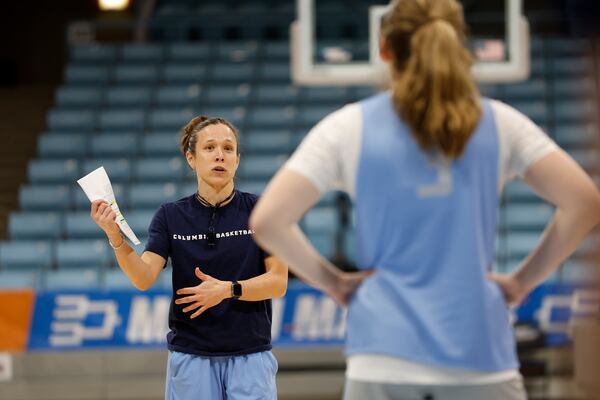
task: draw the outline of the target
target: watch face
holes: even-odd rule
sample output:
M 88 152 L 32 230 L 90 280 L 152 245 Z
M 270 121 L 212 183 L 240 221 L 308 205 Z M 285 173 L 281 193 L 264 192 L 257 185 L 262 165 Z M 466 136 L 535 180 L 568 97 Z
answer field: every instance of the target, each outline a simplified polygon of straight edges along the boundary
M 233 284 L 233 293 L 234 297 L 238 297 L 242 296 L 242 286 L 241 284 L 236 282 L 236 283 Z

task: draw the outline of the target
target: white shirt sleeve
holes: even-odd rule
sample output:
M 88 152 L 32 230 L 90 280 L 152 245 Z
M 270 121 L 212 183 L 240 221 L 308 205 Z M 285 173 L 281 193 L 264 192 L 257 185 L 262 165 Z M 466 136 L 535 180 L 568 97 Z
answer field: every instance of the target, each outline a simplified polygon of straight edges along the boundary
M 298 148 L 283 167 L 296 172 L 310 180 L 322 194 L 330 190 L 341 190 L 347 192 L 351 198 L 355 197 L 356 176 L 358 167 L 360 147 L 362 138 L 362 111 L 359 103 L 352 103 L 329 115 L 312 128 Z M 531 165 L 558 147 L 541 129 L 526 116 L 509 105 L 493 99 L 492 104 L 498 132 L 500 160 L 500 175 L 498 185 L 499 194 L 506 183 L 517 176 L 522 177 Z
M 498 132 L 500 151 L 500 168 L 499 191 L 503 188 L 504 184 L 517 176 L 522 177 L 530 166 L 543 157 L 553 151 L 558 149 L 558 146 L 550 139 L 546 133 L 526 116 L 512 107 L 506 104 L 493 99 L 491 104 L 494 112 Z
M 322 194 L 330 190 L 342 190 L 354 198 L 354 192 L 360 142 L 360 138 L 362 131 L 362 112 L 359 103 L 353 103 L 342 108 L 329 115 L 312 128 L 294 153 L 283 167 L 294 171 L 310 180 Z

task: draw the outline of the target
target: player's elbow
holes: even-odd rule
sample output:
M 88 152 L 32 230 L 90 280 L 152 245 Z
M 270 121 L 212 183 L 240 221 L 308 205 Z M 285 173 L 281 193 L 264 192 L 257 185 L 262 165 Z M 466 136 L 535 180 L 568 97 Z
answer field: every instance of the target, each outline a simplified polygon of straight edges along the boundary
M 577 206 L 575 207 L 581 215 L 582 218 L 584 218 L 595 226 L 600 222 L 600 192 L 596 188 L 588 191 L 578 199 Z
M 269 222 L 269 218 L 265 217 L 264 213 L 259 213 L 253 212 L 249 220 L 249 227 L 253 232 L 257 241 L 264 242 L 270 235 L 273 229 L 273 225 Z

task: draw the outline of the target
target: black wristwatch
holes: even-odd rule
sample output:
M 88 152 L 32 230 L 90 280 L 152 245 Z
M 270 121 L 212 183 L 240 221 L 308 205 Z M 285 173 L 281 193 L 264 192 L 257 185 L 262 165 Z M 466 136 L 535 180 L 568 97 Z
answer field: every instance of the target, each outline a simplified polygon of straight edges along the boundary
M 231 296 L 233 299 L 237 299 L 241 297 L 242 295 L 242 285 L 236 281 L 233 281 L 231 287 Z

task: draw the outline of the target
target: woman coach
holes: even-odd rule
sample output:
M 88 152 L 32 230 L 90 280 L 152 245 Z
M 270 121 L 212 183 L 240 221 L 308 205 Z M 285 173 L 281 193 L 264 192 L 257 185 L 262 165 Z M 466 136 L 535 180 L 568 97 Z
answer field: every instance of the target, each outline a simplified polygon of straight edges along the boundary
M 139 257 L 123 238 L 115 221 L 115 214 L 105 201 L 92 202 L 91 217 L 105 232 L 114 251 L 119 265 L 135 287 L 141 290 L 151 288 L 170 256 L 173 267 L 172 278 L 174 295 L 169 312 L 169 332 L 167 338 L 169 351 L 165 399 L 277 399 L 275 379 L 278 364 L 271 352 L 271 299 L 285 295 L 287 284 L 287 267 L 257 246 L 248 227 L 248 220 L 258 196 L 234 190 L 234 177 L 240 161 L 238 131 L 226 119 L 202 117 L 193 118 L 182 131 L 180 146 L 188 164 L 197 174 L 198 192 L 174 202 L 163 204 L 156 213 L 149 227 L 149 237 L 144 253 Z

